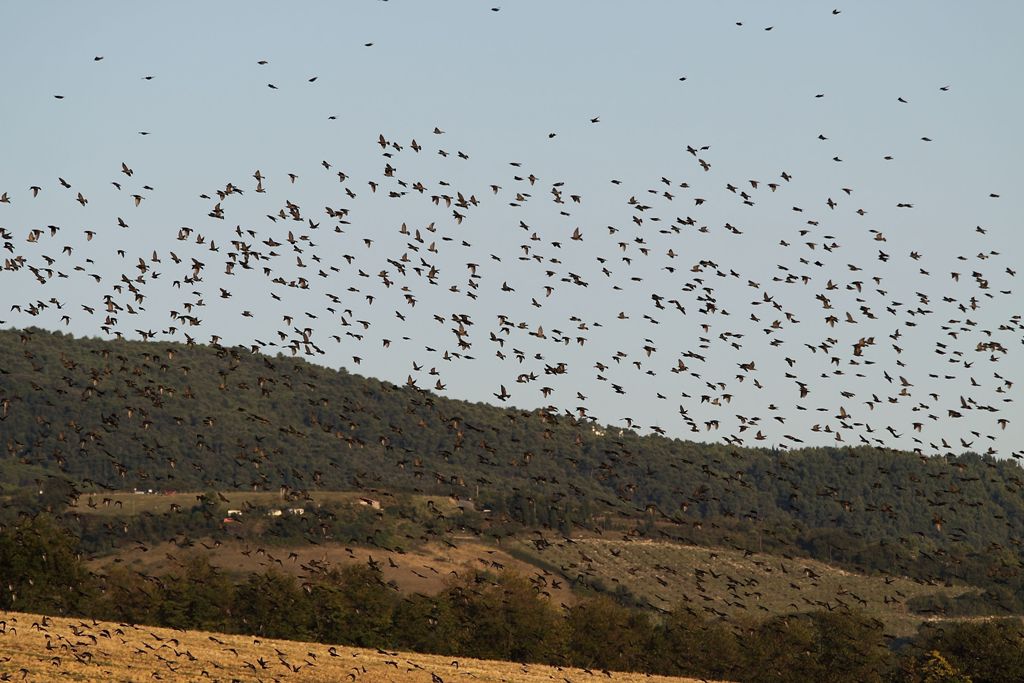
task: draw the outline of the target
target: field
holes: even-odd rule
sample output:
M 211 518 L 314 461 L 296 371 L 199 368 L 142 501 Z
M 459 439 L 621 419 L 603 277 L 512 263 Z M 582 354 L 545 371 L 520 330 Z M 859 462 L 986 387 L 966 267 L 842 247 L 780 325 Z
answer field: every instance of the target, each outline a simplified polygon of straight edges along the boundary
M 173 512 L 179 509 L 187 510 L 196 505 L 203 492 L 168 492 L 138 493 L 122 492 L 83 493 L 69 509 L 82 514 L 113 516 L 141 514 L 161 514 Z M 396 500 L 394 494 L 386 492 L 344 491 L 313 491 L 303 498 L 289 499 L 276 492 L 254 491 L 224 491 L 217 493 L 220 497 L 218 501 L 225 509 L 274 508 L 313 506 L 327 504 L 345 504 L 358 505 L 361 498 L 374 499 L 384 508 Z M 426 505 L 428 500 L 441 511 L 456 509 L 456 502 L 444 496 L 409 495 L 403 496 L 412 503 Z
M 472 539 L 453 538 L 448 544 L 430 543 L 401 554 L 378 549 L 334 543 L 314 547 L 307 545 L 261 547 L 234 541 L 225 542 L 210 550 L 203 547 L 201 539 L 190 549 L 182 549 L 172 543 L 163 543 L 144 549 L 132 546 L 90 562 L 90 568 L 100 572 L 113 564 L 122 564 L 143 573 L 159 574 L 174 566 L 174 561 L 195 548 L 207 554 L 212 564 L 226 572 L 241 574 L 274 568 L 298 575 L 304 574 L 312 566 L 378 563 L 383 581 L 393 582 L 405 593 L 434 594 L 444 589 L 449 578 L 467 574 L 474 570 L 496 573 L 508 569 L 530 578 L 539 585 L 543 585 L 555 604 L 572 604 L 575 598 L 568 583 L 528 562 L 512 556 L 500 548 Z
M 376 563 L 385 579 L 403 592 L 432 594 L 444 589 L 450 578 L 476 570 L 496 573 L 506 568 L 531 579 L 557 605 L 573 605 L 588 586 L 607 591 L 626 590 L 642 604 L 655 610 L 687 609 L 705 618 L 750 616 L 758 619 L 780 613 L 855 608 L 884 623 L 887 634 L 911 636 L 924 618 L 909 611 L 905 603 L 915 596 L 933 593 L 958 594 L 966 588 L 924 584 L 904 577 L 867 576 L 850 572 L 810 559 L 761 554 L 748 555 L 732 549 L 698 547 L 660 541 L 578 537 L 570 541 L 551 535 L 542 550 L 526 539 L 506 539 L 500 547 L 474 538 L 453 538 L 448 544 L 430 543 L 404 553 L 333 543 L 313 547 L 306 545 L 265 547 L 230 540 L 213 547 L 201 538 L 189 549 L 165 542 L 145 549 L 134 546 L 89 562 L 92 570 L 101 572 L 113 564 L 122 564 L 144 573 L 160 574 L 189 552 L 205 552 L 213 564 L 230 573 L 260 572 L 272 567 L 302 576 L 312 566 Z
M 575 682 L 599 678 L 623 683 L 693 681 L 688 679 L 621 673 L 605 674 L 574 669 L 364 649 L 201 632 L 52 617 L 0 611 L 0 680 L 29 681 L 248 681 L 267 680 L 320 682 L 349 681 L 365 683 L 400 682 L 442 683 L 452 681 L 539 683 L 543 681 Z
M 611 590 L 621 586 L 647 605 L 657 610 L 688 609 L 705 618 L 749 616 L 759 618 L 781 613 L 854 608 L 882 621 L 888 633 L 901 636 L 912 634 L 924 619 L 907 611 L 905 603 L 915 596 L 934 593 L 960 594 L 965 588 L 923 584 L 904 577 L 867 576 L 846 571 L 814 560 L 763 554 L 749 554 L 731 549 L 698 547 L 660 541 L 581 537 L 569 541 L 561 537 L 548 537 L 543 548 L 524 540 L 513 541 L 518 547 L 508 547 L 517 557 L 534 557 L 553 571 L 556 567 L 566 579 Z
M 685 608 L 704 618 L 764 617 L 772 614 L 853 608 L 883 622 L 887 633 L 899 636 L 912 635 L 924 618 L 909 611 L 905 603 L 917 596 L 934 593 L 959 594 L 966 588 L 932 585 L 897 576 L 869 576 L 848 572 L 815 560 L 686 545 L 662 541 L 583 535 L 571 540 L 550 533 L 547 538 L 510 538 L 498 546 L 475 536 L 461 536 L 419 544 L 402 551 L 364 547 L 356 543 L 286 544 L 261 545 L 260 541 L 192 539 L 185 548 L 171 542 L 127 546 L 90 562 L 91 569 L 102 572 L 110 564 L 122 564 L 150 575 L 164 572 L 186 553 L 205 552 L 213 564 L 234 575 L 261 571 L 273 567 L 301 576 L 313 567 L 358 563 L 379 566 L 385 579 L 403 592 L 430 594 L 442 591 L 451 579 L 471 572 L 510 569 L 529 578 L 557 604 L 572 605 L 580 598 L 575 588 L 628 592 L 641 604 L 657 611 Z M 195 505 L 197 492 L 138 494 L 119 492 L 100 495 L 83 494 L 75 508 L 83 514 L 113 515 L 166 514 Z M 388 493 L 327 491 L 312 493 L 308 501 L 288 501 L 277 493 L 236 491 L 219 493 L 224 510 L 319 505 L 358 505 L 362 497 L 378 501 L 384 515 L 397 500 Z M 459 503 L 444 497 L 404 496 L 403 502 L 449 512 Z

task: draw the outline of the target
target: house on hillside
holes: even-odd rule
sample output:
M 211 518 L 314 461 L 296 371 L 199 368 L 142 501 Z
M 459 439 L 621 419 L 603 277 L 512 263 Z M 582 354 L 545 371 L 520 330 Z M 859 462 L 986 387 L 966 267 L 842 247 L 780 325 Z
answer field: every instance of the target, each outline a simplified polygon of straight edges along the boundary
M 381 506 L 380 501 L 372 498 L 360 497 L 359 502 L 361 505 L 368 506 L 375 510 L 380 510 Z

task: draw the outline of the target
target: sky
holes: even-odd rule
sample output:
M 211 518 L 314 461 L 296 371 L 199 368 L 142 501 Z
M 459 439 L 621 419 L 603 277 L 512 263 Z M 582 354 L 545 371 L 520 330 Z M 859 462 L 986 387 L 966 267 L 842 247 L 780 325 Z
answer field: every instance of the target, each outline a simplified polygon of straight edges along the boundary
M 22 267 L 0 271 L 0 326 L 37 326 L 91 336 L 210 341 L 306 356 L 314 362 L 459 398 L 527 409 L 549 405 L 611 425 L 683 438 L 780 447 L 865 443 L 937 453 L 987 450 L 1002 456 L 1024 453 L 1024 420 L 1016 419 L 1024 370 L 1017 270 L 1022 262 L 1021 90 L 1021 3 L 887 2 L 431 2 L 362 0 L 344 3 L 9 3 L 0 22 L 0 58 L 7 67 L 0 118 L 0 221 L 8 258 Z M 187 281 L 199 261 L 202 281 Z M 230 183 L 244 192 L 217 196 Z

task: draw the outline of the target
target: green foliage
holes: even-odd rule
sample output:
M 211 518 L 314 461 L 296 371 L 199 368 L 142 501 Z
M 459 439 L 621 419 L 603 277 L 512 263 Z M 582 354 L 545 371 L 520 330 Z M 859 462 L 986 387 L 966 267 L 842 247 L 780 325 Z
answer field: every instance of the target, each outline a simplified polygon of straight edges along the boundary
M 919 608 L 952 611 L 1019 610 L 1024 592 L 1020 530 L 1024 525 L 1024 474 L 1017 463 L 971 454 L 930 459 L 873 448 L 813 448 L 784 453 L 680 441 L 613 430 L 599 437 L 587 422 L 545 412 L 505 410 L 457 401 L 287 359 L 253 355 L 246 349 L 83 339 L 38 330 L 0 331 L 0 396 L 5 406 L 0 473 L 0 608 L 94 615 L 181 628 L 215 629 L 379 647 L 410 647 L 455 654 L 764 681 L 786 680 L 873 681 L 897 670 L 878 624 L 853 612 L 815 612 L 728 624 L 682 610 L 658 620 L 609 596 L 586 599 L 563 615 L 527 579 L 512 574 L 467 576 L 436 596 L 401 597 L 369 566 L 309 572 L 301 581 L 271 571 L 234 581 L 194 554 L 157 577 L 118 568 L 92 578 L 77 555 L 126 544 L 230 535 L 273 542 L 348 540 L 391 547 L 462 529 L 499 538 L 536 525 L 567 533 L 578 525 L 757 552 L 787 551 L 865 570 L 973 584 L 981 589 L 958 600 L 914 603 Z M 921 630 L 898 669 L 913 680 L 1024 681 L 1019 621 L 932 624 Z M 217 491 L 285 491 L 386 489 L 475 500 L 479 511 L 449 514 L 400 499 L 394 517 L 366 509 L 326 506 L 301 517 L 257 518 L 225 528 Z M 116 516 L 67 513 L 59 524 L 55 517 L 78 489 L 95 492 L 136 487 L 207 492 L 179 511 Z
M 908 601 L 908 607 L 919 614 L 939 615 L 947 617 L 970 616 L 983 616 L 997 614 L 1024 614 L 1024 577 L 1016 575 L 1003 585 L 989 583 L 987 590 L 972 590 L 953 597 L 942 594 L 936 594 L 918 597 Z
M 417 652 L 445 654 L 452 654 L 465 651 L 464 642 L 468 635 L 467 631 L 459 621 L 459 617 L 447 595 L 431 596 L 415 594 L 401 599 L 395 608 L 393 615 L 393 632 L 394 642 Z
M 48 514 L 40 514 L 23 518 L 10 528 L 3 528 L 0 536 L 0 609 L 27 611 L 45 610 L 62 614 L 73 613 L 85 602 L 90 585 L 90 576 L 77 553 L 75 539 Z
M 457 579 L 435 596 L 402 596 L 382 580 L 373 563 L 312 571 L 301 580 L 273 569 L 234 580 L 214 568 L 204 554 L 188 554 L 164 574 L 151 577 L 119 565 L 100 576 L 89 575 L 77 557 L 74 538 L 49 515 L 37 515 L 0 529 L 0 565 L 5 569 L 0 608 L 86 615 L 120 621 L 374 647 L 408 649 L 459 656 L 466 656 L 745 681 L 911 681 L 915 683 L 974 683 L 1024 680 L 1024 627 L 1019 619 L 926 623 L 896 658 L 878 622 L 859 613 L 839 609 L 735 621 L 703 619 L 687 604 L 655 621 L 648 612 L 623 605 L 607 594 L 582 600 L 564 611 L 555 607 L 532 581 L 507 570 L 496 576 L 469 574 Z
M 638 610 L 625 608 L 608 596 L 599 596 L 578 603 L 569 609 L 567 616 L 571 662 L 574 666 L 628 671 L 648 670 L 649 666 L 647 659 L 652 650 L 654 638 L 654 626 L 647 614 Z
M 565 652 L 566 633 L 563 621 L 527 579 L 505 571 L 492 583 L 478 576 L 476 580 L 453 587 L 447 595 L 464 630 L 465 655 L 480 658 L 561 663 Z
M 347 565 L 339 570 L 332 569 L 316 579 L 309 588 L 312 605 L 312 629 L 319 639 L 329 642 L 344 643 L 364 647 L 383 647 L 389 645 L 392 612 L 395 606 L 396 598 L 391 588 L 382 581 L 377 571 L 361 565 Z
M 817 660 L 815 650 L 817 638 L 812 620 L 796 615 L 790 615 L 772 618 L 761 624 L 744 639 L 751 676 L 750 680 L 760 683 L 771 683 L 789 681 L 813 681 L 824 673 Z
M 681 605 L 666 616 L 656 634 L 657 643 L 653 650 L 662 653 L 661 669 L 666 673 L 703 677 L 711 679 L 732 679 L 742 671 L 743 654 L 740 641 L 733 629 L 723 620 L 704 620 L 685 606 Z
M 908 661 L 901 673 L 903 679 L 908 683 L 973 683 L 973 679 L 962 672 L 952 664 L 937 650 L 932 650 Z
M 819 611 L 810 613 L 773 617 L 751 629 L 744 641 L 747 664 L 743 680 L 763 682 L 828 680 L 836 683 L 882 681 L 894 664 L 892 653 L 885 644 L 880 624 L 855 612 L 840 612 Z
M 199 553 L 192 553 L 185 556 L 180 566 L 163 579 L 163 597 L 156 615 L 160 624 L 183 629 L 228 630 L 232 622 L 231 611 L 235 586 L 228 578 L 211 565 L 207 556 Z
M 882 624 L 855 611 L 818 611 L 811 614 L 817 633 L 816 651 L 817 660 L 824 670 L 830 672 L 831 680 L 837 681 L 862 682 L 881 681 L 884 673 L 895 662 L 883 636 Z
M 933 651 L 939 653 L 945 662 L 952 667 L 954 674 L 967 676 L 975 683 L 982 683 L 1024 680 L 1024 624 L 1016 618 L 969 621 L 932 622 L 924 624 L 908 653 L 920 671 L 922 659 L 926 662 Z
M 114 566 L 105 575 L 97 577 L 97 590 L 92 602 L 88 607 L 87 612 L 94 617 L 125 623 L 161 624 L 160 609 L 165 600 L 162 584 L 123 566 Z
M 233 623 L 240 631 L 273 638 L 302 639 L 309 637 L 309 626 L 312 620 L 312 606 L 293 576 L 272 569 L 260 574 L 251 574 L 235 589 L 232 616 Z

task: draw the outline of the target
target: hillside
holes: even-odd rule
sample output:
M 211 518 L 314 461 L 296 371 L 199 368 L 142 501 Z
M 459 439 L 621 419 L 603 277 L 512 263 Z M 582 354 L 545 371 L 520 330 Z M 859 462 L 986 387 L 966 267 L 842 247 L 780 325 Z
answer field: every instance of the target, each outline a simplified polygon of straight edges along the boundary
M 708 681 L 756 683 L 1024 683 L 1024 412 L 1021 190 L 1018 74 L 1022 3 L 839 3 L 376 2 L 203 3 L 201 17 L 166 3 L 136 3 L 131 12 L 97 12 L 87 3 L 23 3 L 4 15 L 6 71 L 0 191 L 0 680 L 329 681 Z
M 965 586 L 947 586 L 899 577 L 871 576 L 849 572 L 815 560 L 718 548 L 707 548 L 646 539 L 635 540 L 598 537 L 579 537 L 571 539 L 549 538 L 541 542 L 516 539 L 515 557 L 534 558 L 545 567 L 557 568 L 566 581 L 603 591 L 628 595 L 636 604 L 663 613 L 681 609 L 698 618 L 736 620 L 819 610 L 857 610 L 884 623 L 887 635 L 910 636 L 924 620 L 921 614 L 914 614 L 906 604 L 915 598 L 938 595 L 951 599 L 965 592 Z
M 873 448 L 773 451 L 680 441 L 619 431 L 602 433 L 569 417 L 460 402 L 291 359 L 255 355 L 244 349 L 74 338 L 40 330 L 0 331 L 0 425 L 5 447 L 0 464 L 0 481 L 8 492 L 56 474 L 83 490 L 150 488 L 161 490 L 363 490 L 375 488 L 456 496 L 526 523 L 556 527 L 630 515 L 673 521 L 693 529 L 703 520 L 717 520 L 718 539 L 753 528 L 762 547 L 802 545 L 812 553 L 845 561 L 868 561 L 871 547 L 888 546 L 883 554 L 941 548 L 978 552 L 1019 548 L 1024 520 L 1024 471 L 1016 462 L 968 454 L 933 459 Z M 712 533 L 709 524 L 686 540 Z
M 199 549 L 220 572 L 240 580 L 251 574 L 280 571 L 304 580 L 319 567 L 380 565 L 380 579 L 404 595 L 433 595 L 448 589 L 454 577 L 510 571 L 529 579 L 537 591 L 564 609 L 596 595 L 607 594 L 634 607 L 660 615 L 681 609 L 698 619 L 731 621 L 818 610 L 856 610 L 884 624 L 885 632 L 898 637 L 910 637 L 927 617 L 910 609 L 912 600 L 936 596 L 950 601 L 970 590 L 967 586 L 916 581 L 903 577 L 870 576 L 851 572 L 815 560 L 767 554 L 749 554 L 724 548 L 706 548 L 658 541 L 582 536 L 571 539 L 552 538 L 538 551 L 535 538 L 509 538 L 501 545 L 463 538 L 446 543 L 432 543 L 399 552 L 339 543 L 314 547 L 307 544 L 268 546 L 249 541 L 198 539 L 188 548 L 169 541 L 148 546 L 132 545 L 90 562 L 91 570 L 102 575 L 126 568 L 145 576 L 158 576 L 186 565 Z
M 103 621 L 71 619 L 3 611 L 0 615 L 0 669 L 13 680 L 50 681 L 76 680 L 85 681 L 191 681 L 199 679 L 249 681 L 272 679 L 280 681 L 357 681 L 362 683 L 463 681 L 498 682 L 514 680 L 526 683 L 567 680 L 584 680 L 594 675 L 579 669 L 398 652 L 197 631 L 185 631 L 156 627 L 139 627 Z M 636 683 L 642 681 L 687 683 L 696 679 L 607 672 L 602 680 Z

